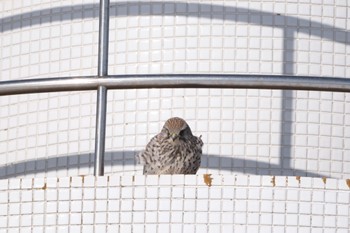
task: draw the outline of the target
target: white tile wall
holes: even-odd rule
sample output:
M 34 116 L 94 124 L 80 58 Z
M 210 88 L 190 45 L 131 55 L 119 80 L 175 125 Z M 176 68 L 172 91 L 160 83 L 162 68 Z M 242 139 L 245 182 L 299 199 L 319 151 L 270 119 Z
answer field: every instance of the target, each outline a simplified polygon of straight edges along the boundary
M 349 180 L 312 178 L 258 176 L 212 175 L 212 182 L 210 187 L 204 180 L 203 175 L 191 176 L 122 176 L 115 175 L 97 178 L 88 176 L 77 177 L 18 179 L 0 180 L 0 226 L 1 232 L 12 232 L 25 231 L 38 232 L 51 230 L 57 232 L 71 230 L 75 232 L 97 231 L 118 232 L 225 232 L 234 230 L 245 232 L 269 232 L 273 231 L 290 232 L 299 232 L 319 230 L 325 232 L 348 232 L 350 225 L 350 191 Z
M 145 89 L 141 90 L 109 91 L 108 99 L 106 173 L 141 174 L 142 167 L 135 165 L 134 157 L 160 129 L 164 121 L 171 116 L 181 116 L 187 120 L 195 134 L 202 135 L 205 145 L 200 173 L 274 175 L 292 175 L 318 177 L 348 178 L 350 173 L 350 105 L 348 93 L 265 90 L 175 89 Z M 196 1 L 125 2 L 111 1 L 109 74 L 174 73 L 220 73 L 310 75 L 340 77 L 350 77 L 349 42 L 349 1 L 326 1 L 320 2 L 300 0 L 290 1 L 281 0 L 267 1 Z M 0 177 L 56 177 L 92 174 L 96 96 L 95 92 L 58 93 L 5 96 L 0 96 Z M 0 81 L 58 76 L 95 75 L 97 68 L 98 19 L 98 1 L 85 0 L 81 1 L 6 1 L 0 1 Z

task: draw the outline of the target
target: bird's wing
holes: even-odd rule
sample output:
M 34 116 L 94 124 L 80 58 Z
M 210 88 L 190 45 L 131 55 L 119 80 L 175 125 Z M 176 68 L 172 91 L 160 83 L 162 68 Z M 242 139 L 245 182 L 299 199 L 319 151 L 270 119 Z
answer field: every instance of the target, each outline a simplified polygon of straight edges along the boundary
M 204 144 L 201 138 L 202 136 L 201 134 L 199 137 L 195 137 L 196 141 L 195 139 L 196 143 L 195 141 L 196 148 L 200 151 L 201 154 L 202 152 L 202 148 Z
M 159 135 L 155 135 L 150 141 L 147 145 L 144 151 L 140 152 L 138 156 L 138 159 L 139 163 L 144 165 L 143 175 L 144 174 L 155 174 L 155 168 L 157 165 L 159 161 L 160 153 L 160 142 Z

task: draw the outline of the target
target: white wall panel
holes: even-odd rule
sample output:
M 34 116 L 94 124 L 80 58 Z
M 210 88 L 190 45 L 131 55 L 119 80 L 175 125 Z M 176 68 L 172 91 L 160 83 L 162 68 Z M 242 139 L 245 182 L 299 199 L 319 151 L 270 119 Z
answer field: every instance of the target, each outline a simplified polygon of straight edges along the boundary
M 109 91 L 106 146 L 106 173 L 141 174 L 142 167 L 135 165 L 134 157 L 160 129 L 165 120 L 173 115 L 187 119 L 195 134 L 203 136 L 204 152 L 200 173 L 271 175 L 292 175 L 318 177 L 348 178 L 350 173 L 350 117 L 349 93 L 266 90 L 223 89 L 145 89 Z M 258 1 L 187 1 L 111 2 L 109 69 L 109 74 L 138 74 L 167 73 L 274 74 L 343 77 L 350 77 L 348 1 Z M 0 96 L 0 174 L 2 178 L 18 177 L 88 175 L 92 173 L 96 96 L 95 92 L 66 92 L 60 93 Z M 98 1 L 62 1 L 16 2 L 7 0 L 0 3 L 0 81 L 34 78 L 95 75 L 97 70 L 98 18 Z
M 50 230 L 56 232 L 66 231 L 83 232 L 208 232 L 270 232 L 274 231 L 285 232 L 348 232 L 350 221 L 349 216 L 350 210 L 349 206 L 350 202 L 349 180 L 342 180 L 300 177 L 288 177 L 216 175 L 211 176 L 211 182 L 206 181 L 202 175 L 146 176 L 119 176 L 115 175 L 97 178 L 88 176 L 84 177 L 75 177 L 20 179 L 0 180 L 0 232 L 42 232 Z

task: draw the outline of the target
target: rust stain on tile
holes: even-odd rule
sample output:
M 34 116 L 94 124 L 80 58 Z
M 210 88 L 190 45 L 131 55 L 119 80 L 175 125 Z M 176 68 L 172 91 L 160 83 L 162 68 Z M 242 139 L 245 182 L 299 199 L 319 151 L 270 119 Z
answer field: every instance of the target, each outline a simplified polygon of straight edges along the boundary
M 271 182 L 274 188 L 276 185 L 276 179 L 274 175 L 271 180 Z
M 213 178 L 211 178 L 211 174 L 205 174 L 203 175 L 204 181 L 204 182 L 207 186 L 211 187 Z
M 82 184 L 84 184 L 84 179 L 85 175 L 80 175 L 80 176 L 82 179 Z
M 350 188 L 350 179 L 346 179 L 346 183 L 349 188 Z
M 46 182 L 42 188 L 40 189 L 45 190 L 47 189 L 47 184 Z
M 322 180 L 325 185 L 327 181 L 327 178 L 326 177 L 322 177 Z
M 300 185 L 301 180 L 301 176 L 296 176 L 296 179 L 299 183 Z

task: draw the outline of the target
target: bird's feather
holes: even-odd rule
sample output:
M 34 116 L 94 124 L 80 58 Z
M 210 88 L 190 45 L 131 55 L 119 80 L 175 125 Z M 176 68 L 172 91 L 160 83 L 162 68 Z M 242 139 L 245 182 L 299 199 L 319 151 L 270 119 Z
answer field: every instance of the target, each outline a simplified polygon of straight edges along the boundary
M 153 137 L 147 145 L 145 150 L 138 155 L 139 162 L 144 165 L 143 174 L 196 174 L 200 165 L 203 143 L 200 137 L 193 136 L 191 131 L 186 122 L 180 118 L 170 118 L 164 125 L 162 132 Z M 168 135 L 163 132 L 169 132 L 169 129 L 175 132 L 183 131 L 184 135 L 183 135 L 175 141 Z M 166 128 L 166 131 L 163 129 Z

